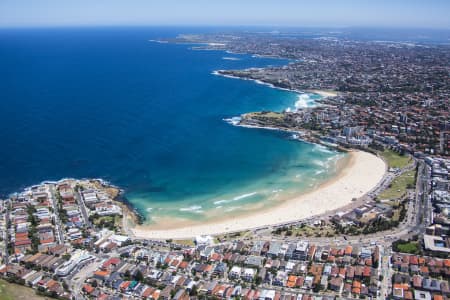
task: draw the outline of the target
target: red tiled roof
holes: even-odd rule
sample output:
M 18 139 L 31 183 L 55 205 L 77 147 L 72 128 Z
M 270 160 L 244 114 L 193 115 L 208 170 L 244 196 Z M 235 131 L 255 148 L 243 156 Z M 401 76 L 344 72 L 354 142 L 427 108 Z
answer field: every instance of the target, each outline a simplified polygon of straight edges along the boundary
M 87 284 L 86 283 L 83 287 L 83 289 L 86 293 L 91 294 L 94 290 L 94 289 L 91 285 Z
M 126 281 L 122 283 L 121 283 L 119 287 L 119 288 L 124 290 L 128 288 L 131 283 L 130 281 Z
M 25 240 L 15 241 L 14 245 L 17 246 L 31 245 L 31 240 L 27 239 Z
M 99 300 L 107 300 L 109 296 L 106 294 L 101 294 L 96 298 Z
M 149 288 L 145 289 L 141 296 L 145 298 L 150 297 L 148 296 L 152 295 L 155 290 L 154 288 L 148 287 Z

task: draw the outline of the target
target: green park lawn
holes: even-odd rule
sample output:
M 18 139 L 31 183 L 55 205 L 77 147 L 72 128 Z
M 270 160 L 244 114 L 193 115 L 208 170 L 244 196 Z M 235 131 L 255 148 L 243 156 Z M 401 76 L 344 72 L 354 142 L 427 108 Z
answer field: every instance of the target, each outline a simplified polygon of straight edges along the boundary
M 415 171 L 416 173 L 415 169 L 414 171 L 405 172 L 405 173 L 399 176 L 392 181 L 391 186 L 382 192 L 378 197 L 378 198 L 383 200 L 386 199 L 395 199 L 399 198 L 405 194 L 408 187 L 408 186 L 413 187 L 415 183 Z
M 387 149 L 380 153 L 380 154 L 386 161 L 388 164 L 389 168 L 402 168 L 408 165 L 411 161 L 411 157 L 407 155 L 401 155 L 389 149 Z

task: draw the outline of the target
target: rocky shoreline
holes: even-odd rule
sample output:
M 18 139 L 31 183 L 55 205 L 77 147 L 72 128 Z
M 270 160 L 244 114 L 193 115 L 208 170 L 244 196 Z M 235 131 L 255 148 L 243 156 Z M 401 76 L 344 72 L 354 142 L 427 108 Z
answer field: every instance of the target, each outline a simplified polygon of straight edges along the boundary
M 264 111 L 262 112 L 256 112 L 243 114 L 241 117 L 230 119 L 225 119 L 225 121 L 234 126 L 248 128 L 280 131 L 294 134 L 296 139 L 303 142 L 322 145 L 339 151 L 346 152 L 350 151 L 352 149 L 340 146 L 336 144 L 329 143 L 323 140 L 323 137 L 317 132 L 290 124 L 289 116 L 285 117 L 290 114 L 285 112 L 281 113 L 269 112 Z M 284 124 L 284 121 L 287 117 L 289 119 Z

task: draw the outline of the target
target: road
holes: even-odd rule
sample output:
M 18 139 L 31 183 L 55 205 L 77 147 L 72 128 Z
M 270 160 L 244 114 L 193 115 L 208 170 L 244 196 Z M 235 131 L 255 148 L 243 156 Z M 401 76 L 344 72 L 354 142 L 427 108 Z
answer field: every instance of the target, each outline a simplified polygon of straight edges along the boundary
M 102 260 L 97 259 L 97 260 L 84 266 L 80 269 L 75 272 L 72 272 L 72 274 L 76 274 L 72 277 L 68 278 L 68 279 L 70 283 L 71 289 L 76 300 L 86 299 L 82 296 L 82 288 L 84 284 L 86 279 L 91 276 L 92 276 L 93 272 L 97 270 L 102 263 L 104 261 Z
M 10 211 L 9 208 L 9 204 L 6 208 L 5 217 L 5 221 L 4 226 L 5 224 L 3 235 L 4 252 L 3 253 L 3 263 L 8 265 L 9 261 L 8 245 L 9 241 L 8 236 L 10 229 L 8 226 L 9 222 L 9 215 Z
M 80 208 L 83 218 L 85 223 L 88 228 L 92 228 L 92 223 L 90 222 L 86 207 L 82 196 L 80 191 L 77 191 L 75 194 L 76 198 Z
M 430 190 L 429 189 L 430 171 L 429 167 L 425 165 L 422 161 L 419 166 L 419 172 L 417 177 L 416 190 L 416 195 L 418 208 L 418 212 L 417 225 L 422 225 L 426 226 L 432 223 L 432 206 L 430 202 L 429 194 Z
M 377 298 L 380 299 L 386 299 L 388 294 L 390 294 L 391 286 L 392 269 L 390 267 L 390 263 L 391 251 L 390 247 L 380 247 L 380 258 L 379 273 L 383 278 L 381 282 L 380 287 L 379 294 Z
M 375 244 L 390 247 L 393 241 L 400 239 L 408 239 L 418 234 L 423 234 L 430 221 L 432 213 L 432 206 L 428 197 L 430 171 L 423 161 L 419 161 L 415 193 L 410 191 L 407 196 L 407 213 L 404 220 L 396 227 L 389 230 L 369 234 L 354 236 L 320 237 L 309 237 L 305 238 L 312 244 L 319 246 L 335 246 L 344 245 L 367 246 Z M 285 242 L 294 242 L 298 241 L 298 237 L 275 237 L 270 234 L 271 229 L 256 233 L 253 239 L 272 240 L 277 240 Z M 387 175 L 375 189 L 378 190 L 387 187 L 394 177 L 391 173 L 391 176 Z M 416 167 L 416 162 L 397 172 L 397 176 L 412 170 Z
M 380 263 L 378 271 L 383 278 L 380 284 L 380 293 L 376 299 L 385 299 L 391 292 L 392 287 L 390 280 L 392 276 L 392 269 L 390 266 L 390 260 L 392 252 L 391 247 L 393 241 L 400 239 L 408 239 L 415 235 L 424 233 L 426 227 L 430 223 L 432 216 L 432 206 L 428 197 L 429 189 L 430 170 L 421 160 L 418 164 L 416 187 L 414 192 L 408 192 L 407 199 L 407 212 L 404 220 L 396 227 L 386 231 L 371 234 L 355 236 L 340 236 L 331 238 L 327 237 L 308 237 L 307 240 L 312 244 L 319 246 L 329 246 L 350 245 L 367 247 L 376 244 L 380 247 Z M 101 264 L 97 262 L 86 266 L 79 271 L 73 281 L 73 289 L 77 299 L 81 299 L 81 288 L 86 278 Z M 299 237 L 275 237 L 269 234 L 271 229 L 268 229 L 253 235 L 253 239 L 268 240 L 277 240 L 285 242 L 297 242 Z M 389 176 L 375 189 L 378 190 L 387 187 L 394 177 Z M 415 167 L 415 164 L 404 169 L 396 174 L 399 175 L 410 170 Z M 83 215 L 86 213 L 84 203 L 80 200 Z M 125 231 L 129 231 L 128 224 L 123 223 Z M 283 288 L 282 290 L 290 293 L 290 289 Z M 298 293 L 300 291 L 294 288 L 292 292 Z M 270 286 L 271 289 L 279 289 L 274 286 Z M 124 222 L 126 222 L 126 216 L 124 216 Z M 82 197 L 79 193 L 77 197 Z
M 54 212 L 55 220 L 56 233 L 59 245 L 64 243 L 64 233 L 62 229 L 63 228 L 61 222 L 59 215 L 58 202 L 58 200 L 55 193 L 55 188 L 54 184 L 49 184 L 49 190 L 51 194 L 52 207 Z

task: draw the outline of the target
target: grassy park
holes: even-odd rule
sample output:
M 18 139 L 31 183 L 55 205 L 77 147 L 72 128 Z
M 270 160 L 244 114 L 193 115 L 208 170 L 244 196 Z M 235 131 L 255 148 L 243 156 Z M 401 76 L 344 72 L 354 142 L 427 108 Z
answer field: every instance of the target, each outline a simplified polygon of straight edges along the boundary
M 382 156 L 386 161 L 390 169 L 391 168 L 400 168 L 400 169 L 406 166 L 410 163 L 411 163 L 411 157 L 407 155 L 401 155 L 394 151 L 389 149 L 387 149 L 382 152 L 380 152 L 380 156 Z
M 407 189 L 410 188 L 414 187 L 415 181 L 415 175 L 416 171 L 414 169 L 413 171 L 409 171 L 404 173 L 393 180 L 389 188 L 388 188 L 381 193 L 378 197 L 380 199 L 396 199 L 401 197 L 405 194 Z
M 8 281 L 0 280 L 0 300 L 17 300 L 15 299 L 23 300 L 46 299 L 43 297 L 39 296 L 35 294 L 35 291 L 30 288 L 23 286 L 7 282 Z

